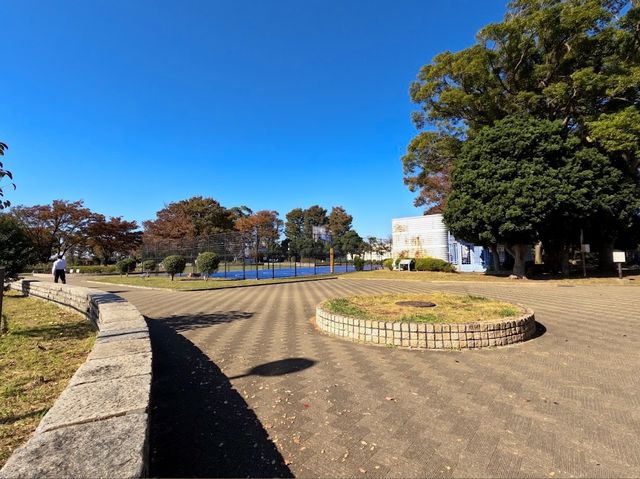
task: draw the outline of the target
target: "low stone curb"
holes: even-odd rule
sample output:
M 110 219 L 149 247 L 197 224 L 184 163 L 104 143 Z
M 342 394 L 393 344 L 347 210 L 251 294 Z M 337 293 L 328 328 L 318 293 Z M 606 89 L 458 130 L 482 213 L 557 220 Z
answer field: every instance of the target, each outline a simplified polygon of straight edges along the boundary
M 85 363 L 78 369 L 63 392 L 45 416 L 28 442 L 14 452 L 0 472 L 0 478 L 71 477 L 104 477 L 137 478 L 146 476 L 148 461 L 148 437 L 149 419 L 148 414 L 151 383 L 151 347 L 147 325 L 143 317 L 134 306 L 114 294 L 88 288 L 26 280 L 11 283 L 11 288 L 30 296 L 54 302 L 60 306 L 83 314 L 99 331 L 95 344 Z
M 485 322 L 436 324 L 403 322 L 399 321 L 391 322 L 358 319 L 331 313 L 324 309 L 322 303 L 316 307 L 316 324 L 319 329 L 327 333 L 350 341 L 420 349 L 443 349 L 447 350 L 470 349 L 504 346 L 524 341 L 534 336 L 536 331 L 534 312 L 525 308 L 525 314 L 518 318 Z

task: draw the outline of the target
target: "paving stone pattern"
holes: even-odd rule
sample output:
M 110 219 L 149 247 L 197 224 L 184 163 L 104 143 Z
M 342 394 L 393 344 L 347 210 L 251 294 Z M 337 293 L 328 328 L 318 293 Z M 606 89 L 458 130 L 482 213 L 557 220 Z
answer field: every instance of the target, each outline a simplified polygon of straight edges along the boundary
M 204 292 L 167 292 L 117 289 L 146 315 L 177 331 L 215 364 L 248 406 L 279 451 L 293 476 L 309 477 L 640 477 L 640 288 L 602 285 L 567 287 L 530 282 L 509 284 L 433 283 L 342 279 Z M 531 307 L 547 332 L 535 339 L 503 348 L 459 351 L 408 350 L 347 342 L 318 332 L 312 323 L 316 305 L 322 300 L 347 294 L 444 291 L 489 296 Z M 307 358 L 316 364 L 288 375 L 245 375 L 258 365 L 289 358 Z M 218 454 L 233 456 L 225 441 L 219 441 Z M 191 438 L 174 436 L 176 449 Z M 238 436 L 239 430 L 221 433 Z M 170 472 L 178 475 L 180 466 Z

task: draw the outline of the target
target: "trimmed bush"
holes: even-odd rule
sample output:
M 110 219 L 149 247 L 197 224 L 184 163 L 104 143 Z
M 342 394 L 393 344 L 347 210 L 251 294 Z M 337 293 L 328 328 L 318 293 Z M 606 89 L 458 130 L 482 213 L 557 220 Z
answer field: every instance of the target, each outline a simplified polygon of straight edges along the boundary
M 393 270 L 394 266 L 394 261 L 392 258 L 388 258 L 383 261 L 383 268 L 391 270 Z
M 364 269 L 365 264 L 365 260 L 359 256 L 355 256 L 353 259 L 353 264 L 356 271 L 363 271 Z
M 171 277 L 172 282 L 175 275 L 183 272 L 186 266 L 186 261 L 184 257 L 180 255 L 173 255 L 166 257 L 163 261 L 164 269 Z
M 143 268 L 145 272 L 152 272 L 156 271 L 158 265 L 157 264 L 155 260 L 145 260 L 143 263 Z
M 417 271 L 427 271 L 450 272 L 455 272 L 455 267 L 449 263 L 443 260 L 436 258 L 426 257 L 428 258 L 419 258 L 415 260 L 415 267 Z
M 204 274 L 205 278 L 205 282 L 208 278 L 209 274 L 216 272 L 218 268 L 220 261 L 220 257 L 216 253 L 210 252 L 203 252 L 198 255 L 196 260 L 196 264 L 199 271 Z
M 124 258 L 116 263 L 115 268 L 121 275 L 126 273 L 127 277 L 129 273 L 135 271 L 136 265 L 136 261 L 132 258 Z

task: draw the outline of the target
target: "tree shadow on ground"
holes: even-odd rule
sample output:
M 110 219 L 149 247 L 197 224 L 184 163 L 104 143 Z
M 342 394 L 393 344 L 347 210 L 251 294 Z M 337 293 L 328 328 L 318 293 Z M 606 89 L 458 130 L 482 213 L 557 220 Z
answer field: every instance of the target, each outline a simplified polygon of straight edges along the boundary
M 9 321 L 9 329 L 12 335 L 27 337 L 38 338 L 44 341 L 49 341 L 67 339 L 72 339 L 81 340 L 89 337 L 95 335 L 95 331 L 91 325 L 87 322 L 80 322 L 68 324 L 62 324 L 50 326 L 36 327 L 25 329 L 12 329 Z
M 170 326 L 168 321 L 148 320 L 153 350 L 153 378 L 151 394 L 150 423 L 150 476 L 155 477 L 293 477 L 283 458 L 256 416 L 238 392 L 234 390 L 228 379 L 214 363 L 194 345 Z
M 22 414 L 0 417 L 0 425 L 9 425 L 21 420 L 28 419 L 34 417 L 43 416 L 48 410 L 48 408 L 43 408 L 36 410 L 27 412 Z
M 248 319 L 252 317 L 255 313 L 239 311 L 228 311 L 226 312 L 203 313 L 201 314 L 180 316 L 180 315 L 166 317 L 161 319 L 164 324 L 180 332 L 202 328 L 218 324 L 227 323 L 238 320 Z

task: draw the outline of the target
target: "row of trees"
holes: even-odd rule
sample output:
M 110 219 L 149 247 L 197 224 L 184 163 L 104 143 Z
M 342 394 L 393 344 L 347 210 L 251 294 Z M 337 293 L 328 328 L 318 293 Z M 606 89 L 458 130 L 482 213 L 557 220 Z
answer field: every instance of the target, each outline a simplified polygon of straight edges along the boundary
M 50 205 L 18 206 L 13 207 L 8 214 L 22 229 L 31 244 L 31 258 L 33 262 L 46 262 L 56 255 L 66 255 L 81 262 L 99 262 L 103 264 L 131 254 L 139 247 L 142 241 L 142 235 L 135 221 L 128 221 L 120 217 L 108 217 L 92 211 L 85 207 L 82 201 L 71 202 L 62 200 L 54 200 Z
M 308 208 L 295 208 L 286 214 L 285 221 L 281 220 L 277 211 L 271 210 L 262 210 L 254 212 L 246 206 L 226 208 L 214 199 L 197 196 L 167 205 L 157 213 L 155 220 L 144 222 L 144 240 L 149 242 L 170 240 L 191 239 L 227 232 L 237 231 L 247 238 L 247 244 L 257 245 L 259 251 L 270 257 L 320 258 L 326 256 L 330 242 L 314 239 L 313 227 L 326 227 L 331 236 L 331 242 L 339 255 L 354 254 L 363 250 L 366 246 L 364 241 L 352 228 L 353 217 L 341 206 L 334 206 L 330 212 L 318 205 L 314 205 Z M 284 232 L 284 239 L 280 240 Z
M 52 257 L 62 254 L 73 264 L 113 263 L 124 258 L 141 256 L 140 249 L 143 244 L 166 240 L 178 242 L 206 237 L 220 233 L 235 233 L 251 248 L 241 248 L 240 254 L 258 255 L 270 257 L 323 258 L 327 253 L 329 243 L 314 241 L 312 226 L 327 226 L 338 254 L 353 254 L 369 251 L 378 253 L 389 248 L 387 242 L 372 237 L 365 241 L 352 229 L 352 217 L 340 206 L 333 207 L 330 212 L 316 204 L 306 209 L 296 208 L 288 213 L 285 221 L 281 220 L 277 211 L 267 210 L 253 211 L 245 206 L 226 208 L 212 198 L 198 196 L 169 204 L 157 212 L 155 219 L 143 223 L 144 231 L 140 231 L 138 223 L 118 217 L 110 217 L 91 211 L 80 201 L 55 200 L 50 205 L 16 206 L 1 215 L 0 234 L 7 236 L 2 242 L 4 251 L 21 249 L 22 265 L 48 262 Z
M 410 89 L 411 99 L 421 107 L 412 117 L 420 132 L 410 143 L 403 161 L 406 185 L 418 194 L 415 204 L 431 212 L 442 212 L 449 229 L 460 239 L 492 247 L 503 243 L 515 260 L 514 274 L 524 276 L 524 255 L 528 245 L 542 243 L 545 265 L 553 272 L 568 271 L 569 252 L 583 241 L 599 252 L 600 267 L 609 268 L 614 245 L 621 248 L 637 245 L 640 235 L 640 8 L 635 0 L 512 0 L 503 22 L 486 26 L 478 34 L 476 44 L 462 51 L 441 53 L 422 69 Z

